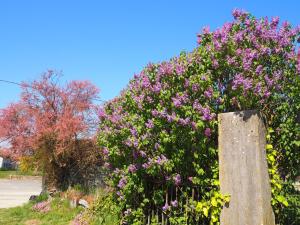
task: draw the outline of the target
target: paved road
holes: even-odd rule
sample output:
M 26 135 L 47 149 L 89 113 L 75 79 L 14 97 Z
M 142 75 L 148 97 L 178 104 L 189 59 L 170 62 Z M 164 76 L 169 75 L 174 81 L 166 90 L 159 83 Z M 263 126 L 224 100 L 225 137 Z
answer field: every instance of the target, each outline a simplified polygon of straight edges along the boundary
M 20 206 L 27 202 L 28 202 L 30 196 L 32 195 L 36 195 L 40 194 L 41 190 L 41 183 L 42 183 L 41 179 L 37 178 L 33 179 L 23 179 L 17 180 L 11 179 L 13 180 L 5 179 L 0 179 L 0 208 L 8 208 L 13 207 Z

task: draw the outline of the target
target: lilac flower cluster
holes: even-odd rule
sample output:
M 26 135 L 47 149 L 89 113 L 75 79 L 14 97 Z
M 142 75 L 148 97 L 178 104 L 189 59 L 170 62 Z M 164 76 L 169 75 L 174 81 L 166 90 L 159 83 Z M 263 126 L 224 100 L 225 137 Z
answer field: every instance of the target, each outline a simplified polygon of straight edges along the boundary
M 44 201 L 37 203 L 34 205 L 32 207 L 33 210 L 38 212 L 45 213 L 49 212 L 51 209 L 51 201 L 49 200 L 45 200 L 47 201 Z
M 142 166 L 144 169 L 148 169 L 153 166 L 155 165 L 159 165 L 161 166 L 168 162 L 168 160 L 163 154 L 159 156 L 158 156 L 155 158 L 149 158 L 147 162 L 142 165 Z

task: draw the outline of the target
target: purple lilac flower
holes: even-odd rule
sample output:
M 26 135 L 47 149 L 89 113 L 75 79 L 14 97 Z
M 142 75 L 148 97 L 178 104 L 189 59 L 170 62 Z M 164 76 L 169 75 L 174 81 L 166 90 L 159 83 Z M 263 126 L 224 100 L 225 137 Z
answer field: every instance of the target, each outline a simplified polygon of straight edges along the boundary
M 241 74 L 237 74 L 237 76 L 236 74 L 233 80 L 232 90 L 236 90 L 239 86 L 243 84 L 244 80 L 243 76 Z
M 122 177 L 119 181 L 118 185 L 117 185 L 120 189 L 125 188 L 123 187 L 127 184 L 127 180 L 126 177 Z
M 264 77 L 267 84 L 267 86 L 271 87 L 272 85 L 273 87 L 274 81 L 275 80 L 270 79 L 268 75 L 265 75 Z
M 177 206 L 178 208 L 178 201 L 176 200 L 172 201 L 171 202 L 171 206 L 176 208 Z
M 100 108 L 98 112 L 98 114 L 100 118 L 104 118 L 106 115 L 105 110 L 102 108 Z
M 164 206 L 162 208 L 163 211 L 166 211 L 170 209 L 170 207 L 167 202 L 166 202 Z
M 159 67 L 158 74 L 159 75 L 161 76 L 166 75 L 171 75 L 173 71 L 173 69 L 171 63 L 167 62 L 162 63 Z
M 181 176 L 179 174 L 175 174 L 177 175 L 173 178 L 174 180 L 175 185 L 178 186 L 181 184 Z
M 190 84 L 190 83 L 189 79 L 185 79 L 184 86 L 186 88 L 188 88 Z
M 258 82 L 255 87 L 254 89 L 254 93 L 258 95 L 261 91 L 262 90 L 262 86 L 261 82 Z
M 138 140 L 136 138 L 133 143 L 133 146 L 137 148 L 139 144 Z
M 211 99 L 213 94 L 213 90 L 210 86 L 205 92 L 204 90 L 204 96 L 209 99 Z
M 146 122 L 146 127 L 150 129 L 154 128 L 154 125 L 153 120 L 148 119 L 147 124 Z
M 193 84 L 192 87 L 192 91 L 197 92 L 199 89 L 199 84 Z
M 181 94 L 181 95 L 178 93 L 177 92 L 176 97 L 172 97 L 172 100 L 175 107 L 178 108 L 188 101 L 188 97 L 187 93 Z
M 252 88 L 252 79 L 248 78 L 249 79 L 245 79 L 243 83 L 244 90 L 246 91 Z
M 151 84 L 148 76 L 147 75 L 143 75 L 142 78 L 142 87 L 147 89 L 151 87 Z
M 206 137 L 210 137 L 211 135 L 211 129 L 210 128 L 206 128 L 204 132 L 204 133 Z
M 147 96 L 146 99 L 149 103 L 153 103 L 153 99 L 149 96 Z
M 124 195 L 119 191 L 117 191 L 116 194 L 123 200 L 124 199 Z
M 148 161 L 147 163 L 143 163 L 142 166 L 144 169 L 147 169 L 151 167 L 151 165 Z
M 264 66 L 261 65 L 257 66 L 255 73 L 256 72 L 259 76 L 261 74 L 263 70 L 263 67 Z
M 128 171 L 131 173 L 135 173 L 137 171 L 137 167 L 135 165 L 131 164 L 130 164 L 128 168 Z
M 267 91 L 265 91 L 263 96 L 264 98 L 268 98 L 271 94 L 271 92 Z
M 137 136 L 138 136 L 137 130 L 135 128 L 131 128 L 130 130 L 131 134 L 132 135 L 136 137 Z
M 190 122 L 190 118 L 188 117 L 185 119 L 179 118 L 178 123 L 179 124 L 183 126 L 185 126 L 189 124 Z
M 204 28 L 203 26 L 202 33 L 205 35 L 210 33 L 210 27 L 209 26 L 205 26 Z
M 175 70 L 178 75 L 182 75 L 185 71 L 185 69 L 183 65 L 179 64 L 178 63 L 175 67 Z
M 151 116 L 157 117 L 159 114 L 158 110 L 154 109 L 155 110 L 152 110 L 151 114 L 153 115 Z
M 202 107 L 198 100 L 195 100 L 194 104 L 193 102 L 193 109 L 197 111 L 201 111 L 202 109 Z
M 210 109 L 208 108 L 202 108 L 201 112 L 202 112 L 203 115 L 202 118 L 204 121 L 209 121 L 213 119 L 214 118 L 214 114 L 211 114 Z
M 216 59 L 212 59 L 212 65 L 214 69 L 218 68 L 219 66 L 219 64 L 217 60 Z
M 161 83 L 157 82 L 153 87 L 154 94 L 155 93 L 160 93 L 160 92 L 162 88 L 162 87 Z
M 278 26 L 279 22 L 279 17 L 274 17 L 273 19 L 272 17 L 271 24 L 270 25 L 272 29 L 274 29 Z
M 128 139 L 123 143 L 129 147 L 132 147 L 132 143 L 133 144 L 131 140 L 129 139 Z
M 168 161 L 168 159 L 163 155 L 160 156 L 159 155 L 155 162 L 159 165 L 162 165 Z
M 109 153 L 109 152 L 108 148 L 104 147 L 102 151 L 104 155 L 108 155 Z
M 139 154 L 140 152 L 141 157 L 145 158 L 147 155 L 144 151 L 140 151 Z
M 247 15 L 247 12 L 243 11 L 244 10 L 234 9 L 232 13 L 232 14 L 236 20 L 237 19 L 238 19 Z

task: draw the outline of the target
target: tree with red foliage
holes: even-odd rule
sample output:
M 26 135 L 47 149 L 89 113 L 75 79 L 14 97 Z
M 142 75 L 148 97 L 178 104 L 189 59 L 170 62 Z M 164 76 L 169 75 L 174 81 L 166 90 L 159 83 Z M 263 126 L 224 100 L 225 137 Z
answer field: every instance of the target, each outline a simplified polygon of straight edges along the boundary
M 24 82 L 21 86 L 22 89 L 20 101 L 10 105 L 0 111 L 0 140 L 7 140 L 11 154 L 16 158 L 26 155 L 37 155 L 41 165 L 43 165 L 46 179 L 49 186 L 60 188 L 65 188 L 70 185 L 68 177 L 72 168 L 77 163 L 85 159 L 77 159 L 73 157 L 83 157 L 81 151 L 88 151 L 94 148 L 93 137 L 97 127 L 96 107 L 93 103 L 93 99 L 97 97 L 99 90 L 92 84 L 88 81 L 72 81 L 64 85 L 60 85 L 60 81 L 61 75 L 53 71 L 48 71 L 42 75 L 41 79 L 28 83 Z

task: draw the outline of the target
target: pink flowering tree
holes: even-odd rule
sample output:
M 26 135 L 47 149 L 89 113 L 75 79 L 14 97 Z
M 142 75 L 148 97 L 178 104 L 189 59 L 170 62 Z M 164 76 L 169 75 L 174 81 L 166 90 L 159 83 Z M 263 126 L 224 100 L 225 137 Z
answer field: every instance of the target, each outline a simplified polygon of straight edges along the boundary
M 214 31 L 210 31 L 208 27 L 204 28 L 202 33 L 198 35 L 199 46 L 190 53 L 183 53 L 169 61 L 156 64 L 150 64 L 132 79 L 127 89 L 118 97 L 106 104 L 99 112 L 101 120 L 98 141 L 106 161 L 105 166 L 112 172 L 111 184 L 114 189 L 115 202 L 122 208 L 121 217 L 123 222 L 130 224 L 142 224 L 144 218 L 158 212 L 163 214 L 171 224 L 195 224 L 199 221 L 203 224 L 218 224 L 221 207 L 229 198 L 220 195 L 219 190 L 218 172 L 217 113 L 251 109 L 258 109 L 265 115 L 269 132 L 268 137 L 269 147 L 268 151 L 273 191 L 273 203 L 277 216 L 286 204 L 284 196 L 278 197 L 281 187 L 275 185 L 288 178 L 295 176 L 297 169 L 293 162 L 299 161 L 299 154 L 296 150 L 296 145 L 286 141 L 293 135 L 299 135 L 299 126 L 294 124 L 299 103 L 299 84 L 300 62 L 297 56 L 296 41 L 299 36 L 299 28 L 293 28 L 285 21 L 280 27 L 278 17 L 270 19 L 266 18 L 258 19 L 243 11 L 235 10 L 233 14 L 235 20 Z M 287 152 L 298 156 L 297 160 L 287 156 Z M 155 223 L 161 222 L 161 218 L 151 217 Z
M 70 167 L 84 159 L 80 158 L 70 160 L 74 155 L 78 155 L 79 150 L 91 149 L 92 137 L 98 125 L 95 106 L 92 99 L 98 95 L 98 89 L 88 81 L 72 81 L 63 86 L 60 85 L 60 75 L 51 70 L 42 75 L 41 79 L 28 83 L 22 83 L 22 91 L 20 101 L 12 104 L 0 111 L 0 138 L 8 142 L 10 154 L 17 158 L 34 154 L 38 155 L 39 162 L 45 169 L 45 174 L 50 184 L 56 187 L 63 187 L 68 181 Z

